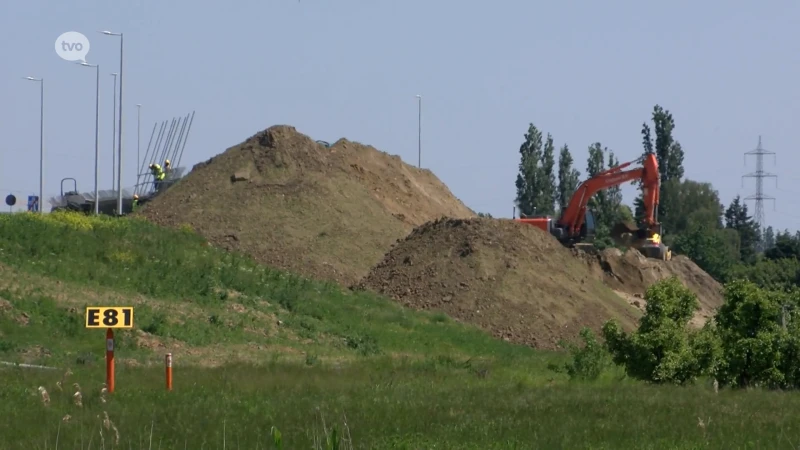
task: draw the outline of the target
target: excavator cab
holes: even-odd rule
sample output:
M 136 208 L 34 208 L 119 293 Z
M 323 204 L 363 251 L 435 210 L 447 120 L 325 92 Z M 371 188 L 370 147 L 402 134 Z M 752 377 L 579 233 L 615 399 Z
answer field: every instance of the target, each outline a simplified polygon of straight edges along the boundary
M 588 242 L 593 242 L 596 232 L 596 223 L 593 211 L 587 208 L 583 225 L 581 227 L 581 236 L 583 241 Z

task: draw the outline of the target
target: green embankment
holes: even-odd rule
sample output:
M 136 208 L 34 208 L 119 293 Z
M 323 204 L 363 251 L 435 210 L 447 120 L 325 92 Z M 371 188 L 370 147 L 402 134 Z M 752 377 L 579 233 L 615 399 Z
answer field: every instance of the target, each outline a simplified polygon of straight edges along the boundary
M 0 368 L 0 448 L 18 449 L 53 448 L 274 448 L 273 426 L 283 434 L 283 448 L 328 448 L 324 440 L 335 433 L 345 438 L 342 448 L 381 448 L 523 449 L 536 448 L 600 449 L 791 448 L 798 445 L 798 433 L 789 427 L 799 400 L 787 394 L 758 392 L 715 393 L 707 387 L 653 387 L 629 382 L 613 371 L 595 383 L 577 383 L 546 369 L 549 363 L 565 361 L 564 355 L 544 353 L 494 340 L 476 329 L 458 324 L 441 315 L 411 312 L 369 293 L 351 293 L 336 286 L 302 279 L 256 265 L 246 258 L 217 251 L 189 230 L 165 230 L 142 221 L 55 214 L 47 215 L 0 215 L 0 360 L 35 363 L 59 367 L 58 371 Z M 83 329 L 84 306 L 134 305 L 136 330 L 118 333 L 117 391 L 110 396 L 100 393 L 104 379 L 103 331 Z M 175 354 L 175 391 L 164 391 L 163 353 Z M 49 402 L 36 390 L 41 386 L 48 392 Z

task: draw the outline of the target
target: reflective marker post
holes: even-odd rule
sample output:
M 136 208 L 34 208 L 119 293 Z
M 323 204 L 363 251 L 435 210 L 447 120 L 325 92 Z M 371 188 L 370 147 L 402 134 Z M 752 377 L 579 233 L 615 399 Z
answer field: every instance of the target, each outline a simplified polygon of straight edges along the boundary
M 106 328 L 106 383 L 108 392 L 113 393 L 115 389 L 115 369 L 114 352 L 115 348 L 114 337 L 114 328 L 127 329 L 133 329 L 133 307 L 86 307 L 86 315 L 85 328 L 89 329 Z
M 113 394 L 115 386 L 115 373 L 114 350 L 114 333 L 112 328 L 108 328 L 106 332 L 106 381 L 108 392 Z
M 171 391 L 173 383 L 172 364 L 172 353 L 167 353 L 165 358 L 166 380 L 166 387 L 167 391 Z

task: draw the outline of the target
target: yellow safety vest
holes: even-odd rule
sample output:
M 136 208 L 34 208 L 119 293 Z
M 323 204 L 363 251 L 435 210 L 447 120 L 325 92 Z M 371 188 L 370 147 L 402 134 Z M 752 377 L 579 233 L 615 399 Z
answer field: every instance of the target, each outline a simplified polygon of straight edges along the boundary
M 155 178 L 160 181 L 164 179 L 166 174 L 163 171 L 160 165 L 156 164 L 155 164 L 153 168 L 151 169 Z

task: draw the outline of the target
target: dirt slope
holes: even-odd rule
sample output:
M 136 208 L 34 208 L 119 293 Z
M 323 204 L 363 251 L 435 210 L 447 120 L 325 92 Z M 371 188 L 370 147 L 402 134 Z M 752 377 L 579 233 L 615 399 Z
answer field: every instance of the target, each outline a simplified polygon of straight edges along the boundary
M 417 228 L 404 240 L 397 243 L 384 258 L 355 288 L 372 290 L 392 297 L 408 307 L 441 311 L 457 319 L 478 325 L 499 338 L 540 348 L 554 349 L 560 338 L 573 339 L 584 325 L 597 330 L 607 319 L 616 318 L 629 330 L 641 314 L 593 276 L 584 264 L 553 238 L 537 228 L 507 220 L 475 218 L 466 220 L 452 219 L 436 220 Z
M 141 214 L 154 222 L 168 226 L 190 225 L 215 245 L 249 254 L 265 264 L 315 278 L 350 283 L 357 281 L 380 259 L 393 242 L 405 236 L 416 226 L 441 216 L 474 217 L 474 213 L 455 197 L 443 183 L 429 171 L 406 165 L 400 158 L 342 138 L 328 149 L 290 126 L 272 126 L 204 163 L 198 164 L 183 180 L 142 208 Z
M 616 249 L 607 249 L 596 255 L 590 255 L 573 249 L 573 254 L 585 263 L 594 277 L 615 290 L 641 309 L 646 305 L 642 297 L 648 287 L 659 280 L 675 275 L 691 290 L 697 295 L 701 308 L 693 323 L 701 326 L 723 302 L 722 286 L 687 257 L 678 254 L 666 262 L 646 258 L 637 251 L 628 251 L 624 253 Z

